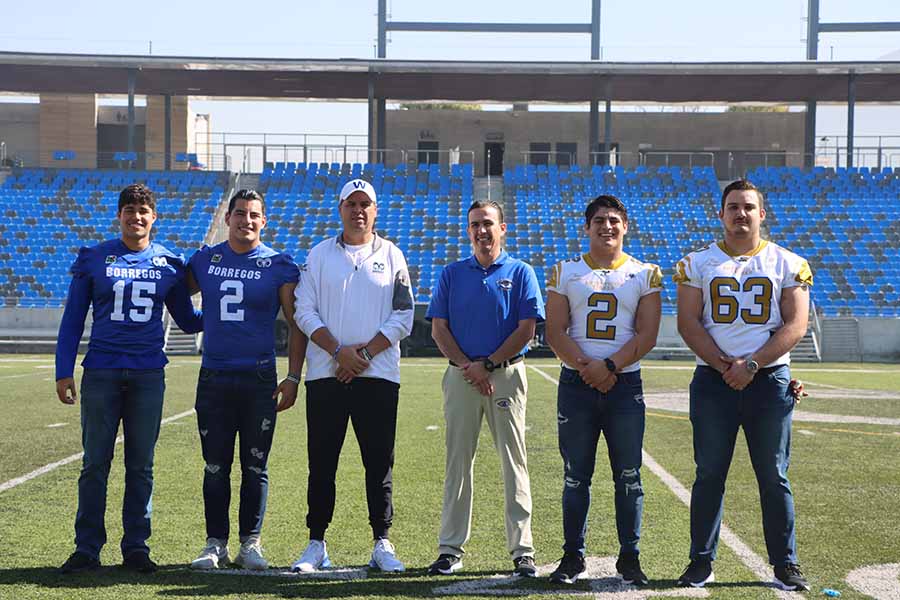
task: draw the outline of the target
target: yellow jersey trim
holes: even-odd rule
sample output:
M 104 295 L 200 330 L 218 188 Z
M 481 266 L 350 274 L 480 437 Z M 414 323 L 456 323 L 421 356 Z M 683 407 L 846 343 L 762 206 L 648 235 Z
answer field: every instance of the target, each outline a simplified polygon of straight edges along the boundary
M 766 240 L 761 240 L 759 244 L 752 252 L 745 254 L 740 254 L 734 253 L 730 251 L 724 241 L 718 241 L 717 245 L 721 251 L 731 257 L 746 256 L 750 257 L 754 256 L 758 254 L 765 248 L 768 243 Z
M 589 253 L 586 253 L 581 257 L 591 270 L 616 270 L 626 263 L 631 258 L 628 254 L 623 252 L 620 258 L 612 263 L 608 268 L 597 265 L 593 260 Z

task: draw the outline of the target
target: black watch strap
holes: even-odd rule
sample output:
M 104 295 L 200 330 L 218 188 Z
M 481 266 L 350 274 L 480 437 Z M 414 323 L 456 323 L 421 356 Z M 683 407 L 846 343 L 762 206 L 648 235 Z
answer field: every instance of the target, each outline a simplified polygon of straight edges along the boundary
M 610 372 L 614 373 L 617 371 L 617 367 L 615 363 L 610 358 L 606 358 L 605 357 L 604 362 L 607 368 Z
M 488 372 L 492 372 L 496 369 L 496 365 L 489 358 L 485 358 L 482 362 L 485 368 Z

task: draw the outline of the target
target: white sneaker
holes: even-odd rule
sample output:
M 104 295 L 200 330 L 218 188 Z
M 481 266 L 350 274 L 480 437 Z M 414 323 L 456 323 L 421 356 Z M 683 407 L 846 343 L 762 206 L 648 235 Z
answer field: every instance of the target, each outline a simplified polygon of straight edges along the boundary
M 405 565 L 397 558 L 394 546 L 388 539 L 383 538 L 377 540 L 374 546 L 369 566 L 373 568 L 377 568 L 384 572 L 401 572 L 405 571 Z
M 229 561 L 229 557 L 227 547 L 227 540 L 223 540 L 215 538 L 207 538 L 206 547 L 201 551 L 197 558 L 191 562 L 190 568 L 204 570 L 215 569 L 225 567 Z
M 258 536 L 251 536 L 241 544 L 240 551 L 234 562 L 241 567 L 252 570 L 266 570 L 269 566 L 267 561 L 263 556 L 260 544 L 260 540 Z
M 326 544 L 324 540 L 311 540 L 299 559 L 291 567 L 292 572 L 310 573 L 322 569 L 331 567 L 332 565 L 327 553 Z

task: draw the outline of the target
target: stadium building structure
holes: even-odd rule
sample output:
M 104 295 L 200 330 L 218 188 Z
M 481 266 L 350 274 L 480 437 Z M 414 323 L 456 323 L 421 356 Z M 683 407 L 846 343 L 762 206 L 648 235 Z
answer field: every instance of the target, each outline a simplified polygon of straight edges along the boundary
M 459 219 L 461 205 L 484 193 L 499 192 L 517 219 L 511 244 L 540 271 L 578 250 L 577 206 L 598 189 L 613 189 L 631 201 L 646 225 L 635 233 L 645 259 L 663 264 L 716 231 L 709 204 L 718 192 L 719 176 L 732 176 L 736 155 L 740 173 L 769 162 L 787 167 L 753 172 L 771 188 L 773 233 L 784 237 L 785 245 L 811 255 L 826 286 L 818 300 L 824 320 L 813 345 L 818 358 L 834 347 L 846 358 L 900 359 L 900 329 L 896 320 L 900 285 L 896 270 L 880 271 L 895 259 L 897 232 L 885 229 L 895 216 L 900 175 L 878 163 L 874 169 L 815 171 L 815 113 L 752 113 L 611 115 L 609 103 L 847 103 L 850 116 L 856 103 L 900 101 L 900 62 L 684 63 L 524 62 L 226 59 L 191 57 L 100 56 L 0 53 L 0 92 L 41 96 L 37 108 L 7 107 L 3 110 L 31 113 L 31 125 L 12 128 L 0 119 L 0 138 L 8 157 L 28 157 L 0 188 L 8 219 L 25 212 L 24 231 L 6 231 L 16 246 L 0 250 L 0 283 L 7 298 L 0 327 L 4 332 L 54 330 L 59 308 L 37 314 L 40 299 L 58 303 L 66 275 L 45 265 L 34 266 L 32 246 L 61 246 L 56 262 L 67 265 L 69 245 L 111 232 L 98 223 L 85 231 L 48 231 L 43 239 L 34 227 L 46 209 L 63 207 L 77 212 L 81 200 L 104 206 L 116 185 L 136 177 L 153 180 L 167 202 L 174 229 L 161 231 L 162 238 L 189 248 L 214 238 L 222 201 L 238 185 L 257 184 L 268 193 L 275 213 L 270 232 L 302 259 L 305 242 L 329 233 L 327 212 L 334 186 L 355 173 L 376 180 L 389 207 L 408 217 L 385 223 L 410 256 L 421 286 L 417 300 L 426 303 L 442 263 L 467 250 Z M 369 108 L 369 132 L 363 160 L 263 160 L 255 173 L 175 173 L 177 169 L 201 168 L 202 152 L 195 144 L 189 97 L 367 101 Z M 603 128 L 596 113 L 569 113 L 384 110 L 385 102 L 468 102 L 547 103 L 608 103 Z M 851 231 L 807 227 L 797 208 L 832 216 L 866 208 L 866 221 Z M 487 173 L 500 174 L 487 152 L 503 143 L 503 186 L 497 189 L 474 180 Z M 97 107 L 98 95 L 127 94 L 128 108 L 112 111 Z M 866 262 L 839 259 L 847 239 L 866 252 Z M 410 229 L 436 229 L 446 241 L 409 239 Z M 679 344 L 671 321 L 663 326 L 662 347 Z M 553 215 L 577 227 L 545 228 Z M 845 161 L 854 160 L 852 118 Z M 134 100 L 138 94 L 148 98 L 142 119 Z M 207 159 L 207 166 L 222 172 L 227 165 Z M 674 231 L 678 241 L 664 239 Z

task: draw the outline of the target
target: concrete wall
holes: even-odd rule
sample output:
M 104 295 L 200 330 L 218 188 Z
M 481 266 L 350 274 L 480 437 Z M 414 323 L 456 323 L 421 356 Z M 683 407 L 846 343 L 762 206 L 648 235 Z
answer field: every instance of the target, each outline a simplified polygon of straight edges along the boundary
M 6 142 L 7 158 L 19 158 L 36 165 L 39 147 L 38 125 L 40 117 L 40 108 L 38 104 L 23 104 L 0 103 L 0 142 Z
M 145 147 L 147 154 L 147 168 L 154 170 L 163 169 L 165 165 L 165 98 L 161 96 L 147 96 L 147 117 Z M 189 143 L 193 117 L 189 110 L 188 100 L 187 96 L 172 96 L 171 103 L 171 168 L 183 170 L 188 168 L 187 163 L 176 163 L 174 157 L 176 153 L 189 152 Z
M 862 362 L 886 362 L 895 363 L 900 362 L 900 319 L 872 318 L 858 318 L 858 342 Z M 823 320 L 823 334 L 822 346 L 823 350 L 823 359 L 827 361 L 839 362 L 856 360 L 858 356 L 846 356 L 845 349 L 848 345 L 852 348 L 854 339 L 848 340 L 843 337 L 830 341 L 830 333 L 835 330 L 827 326 L 827 320 Z
M 39 165 L 45 167 L 60 166 L 53 159 L 53 152 L 57 150 L 72 150 L 76 152 L 75 160 L 65 162 L 65 166 L 77 168 L 95 168 L 97 163 L 97 102 L 95 94 L 41 94 L 39 107 L 40 119 L 38 126 L 39 136 Z
M 442 152 L 455 147 L 475 151 L 476 174 L 482 175 L 484 168 L 484 143 L 489 142 L 505 142 L 505 164 L 507 168 L 525 161 L 522 152 L 528 151 L 530 142 L 550 142 L 554 151 L 558 142 L 577 143 L 577 162 L 583 166 L 588 165 L 588 112 L 473 111 L 444 110 L 392 110 L 387 113 L 387 147 L 415 151 L 420 140 L 438 141 Z M 681 151 L 708 152 L 741 151 L 770 152 L 776 151 L 803 152 L 804 113 L 639 113 L 613 112 L 610 138 L 622 154 L 622 165 L 637 165 L 638 152 Z M 603 114 L 601 110 L 599 142 L 603 141 Z

